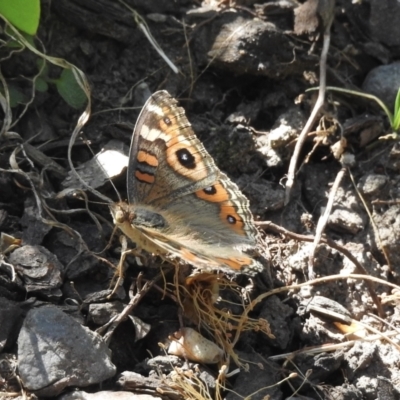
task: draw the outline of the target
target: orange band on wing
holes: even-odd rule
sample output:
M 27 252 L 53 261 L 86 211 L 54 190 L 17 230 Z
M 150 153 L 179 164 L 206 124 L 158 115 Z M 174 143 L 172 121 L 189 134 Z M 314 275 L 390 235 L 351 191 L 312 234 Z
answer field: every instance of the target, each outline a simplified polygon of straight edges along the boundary
M 219 183 L 218 183 L 209 187 L 195 192 L 195 194 L 198 198 L 211 202 L 217 203 L 224 202 L 228 201 L 230 196 L 229 195 L 228 191 Z
M 181 108 L 172 109 L 168 106 L 163 106 L 162 111 L 163 117 L 158 119 L 158 129 L 163 135 L 165 139 L 166 149 L 166 160 L 168 164 L 174 171 L 183 176 L 194 181 L 205 179 L 208 175 L 208 171 L 203 159 L 204 155 L 204 148 L 195 136 L 191 127 L 185 116 L 184 110 Z M 186 156 L 189 161 L 189 165 L 185 165 L 185 160 L 180 159 L 179 153 L 186 152 Z
M 175 109 L 171 109 L 168 105 L 164 107 L 162 107 L 162 113 L 163 117 L 158 120 L 158 127 L 161 132 L 165 135 L 170 136 L 170 140 L 171 144 L 177 144 L 178 140 L 179 133 L 184 129 L 191 126 L 187 119 L 185 113 L 184 109 L 179 107 L 175 107 Z
M 149 175 L 151 174 L 144 173 L 138 170 L 136 170 L 135 173 L 135 177 L 141 182 L 147 183 L 150 184 L 154 183 L 155 179 L 154 175 Z
M 232 269 L 237 271 L 243 269 L 241 268 L 245 266 L 251 264 L 252 260 L 250 257 L 236 257 L 234 258 L 216 258 L 216 259 L 219 263 L 227 265 Z
M 137 152 L 137 161 L 141 163 L 145 163 L 150 166 L 153 167 L 157 167 L 158 165 L 158 159 L 153 155 L 145 151 L 141 150 Z
M 222 220 L 229 224 L 231 228 L 239 234 L 245 236 L 246 234 L 244 230 L 244 224 L 242 219 L 231 202 L 227 202 L 227 203 L 221 206 L 220 217 Z
M 171 113 L 169 113 L 169 107 L 163 107 L 162 112 L 165 116 L 159 120 L 159 127 L 161 131 L 165 134 L 169 134 L 174 131 L 179 129 L 180 125 L 178 121 L 177 114 Z M 171 139 L 174 136 L 176 135 L 171 135 Z
M 183 247 L 180 251 L 180 256 L 185 260 L 189 262 L 194 263 L 198 260 L 198 257 L 194 254 L 188 250 L 184 248 Z
M 208 175 L 208 171 L 204 162 L 202 155 L 194 146 L 189 146 L 178 142 L 175 144 L 171 145 L 171 143 L 167 143 L 167 156 L 166 158 L 169 165 L 174 171 L 181 175 L 194 181 L 205 179 Z M 193 168 L 187 168 L 179 161 L 178 156 L 178 152 L 181 150 L 187 150 L 193 158 L 193 164 L 196 166 Z

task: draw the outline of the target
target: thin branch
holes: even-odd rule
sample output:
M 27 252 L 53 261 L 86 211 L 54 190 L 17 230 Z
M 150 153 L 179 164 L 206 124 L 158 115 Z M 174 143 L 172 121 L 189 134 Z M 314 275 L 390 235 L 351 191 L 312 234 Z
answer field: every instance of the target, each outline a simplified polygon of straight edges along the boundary
M 330 27 L 332 23 L 332 19 L 330 19 L 324 31 L 323 40 L 323 45 L 320 58 L 320 83 L 318 97 L 311 114 L 307 122 L 299 136 L 291 159 L 288 171 L 285 196 L 285 205 L 289 203 L 291 191 L 294 183 L 295 175 L 301 150 L 310 131 L 325 100 L 326 86 L 326 79 L 327 59 L 330 42 Z

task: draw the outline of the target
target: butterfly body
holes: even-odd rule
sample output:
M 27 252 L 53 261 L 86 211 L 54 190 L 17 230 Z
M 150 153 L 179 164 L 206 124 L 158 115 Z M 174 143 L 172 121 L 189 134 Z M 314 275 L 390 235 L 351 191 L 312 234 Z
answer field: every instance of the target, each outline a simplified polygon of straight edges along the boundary
M 221 172 L 194 133 L 184 111 L 166 91 L 160 91 L 153 94 L 145 104 L 139 116 L 134 132 L 130 149 L 127 181 L 128 203 L 121 202 L 111 206 L 111 212 L 118 227 L 134 242 L 140 247 L 149 252 L 162 255 L 169 253 L 199 267 L 252 274 L 260 271 L 263 267 L 243 251 L 255 247 L 257 234 L 247 200 L 237 187 L 225 174 Z

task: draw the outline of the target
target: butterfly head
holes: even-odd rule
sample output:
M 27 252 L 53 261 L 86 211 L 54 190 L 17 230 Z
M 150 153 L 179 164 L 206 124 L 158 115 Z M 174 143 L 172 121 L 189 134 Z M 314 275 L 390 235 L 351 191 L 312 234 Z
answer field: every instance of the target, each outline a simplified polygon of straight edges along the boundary
M 129 221 L 133 218 L 132 212 L 129 209 L 129 208 L 128 204 L 121 202 L 119 203 L 114 203 L 110 205 L 110 210 L 113 217 L 114 223 L 116 226 L 120 226 Z

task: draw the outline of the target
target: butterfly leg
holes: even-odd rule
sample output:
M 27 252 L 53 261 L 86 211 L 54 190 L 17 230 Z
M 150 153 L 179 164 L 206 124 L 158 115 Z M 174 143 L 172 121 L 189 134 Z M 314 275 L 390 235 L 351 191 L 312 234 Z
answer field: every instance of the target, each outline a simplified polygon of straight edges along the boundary
M 110 284 L 110 288 L 113 287 L 112 291 L 108 298 L 111 298 L 118 288 L 122 285 L 125 271 L 124 266 L 127 255 L 133 255 L 137 258 L 141 257 L 141 249 L 135 248 L 137 249 L 128 249 L 127 238 L 122 234 L 120 237 L 121 247 L 122 245 L 120 260 L 117 266 L 115 274 Z

